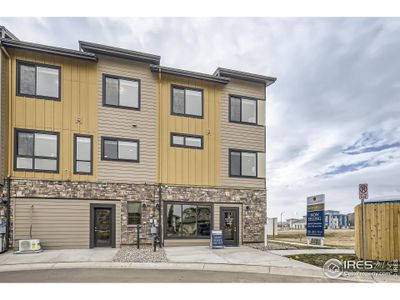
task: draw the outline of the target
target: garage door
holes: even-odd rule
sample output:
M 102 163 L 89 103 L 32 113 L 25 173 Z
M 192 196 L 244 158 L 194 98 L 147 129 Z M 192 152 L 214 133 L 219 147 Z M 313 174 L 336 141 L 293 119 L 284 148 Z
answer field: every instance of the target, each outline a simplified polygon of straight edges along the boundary
M 11 200 L 15 203 L 15 210 L 14 214 L 15 222 L 14 245 L 18 246 L 18 240 L 23 239 L 28 239 L 31 237 L 34 239 L 40 239 L 42 244 L 45 249 L 58 248 L 89 248 L 90 244 L 90 204 L 115 204 L 115 231 L 116 247 L 120 247 L 120 226 L 121 222 L 120 201 L 79 200 L 77 199 L 23 199 L 19 198 Z

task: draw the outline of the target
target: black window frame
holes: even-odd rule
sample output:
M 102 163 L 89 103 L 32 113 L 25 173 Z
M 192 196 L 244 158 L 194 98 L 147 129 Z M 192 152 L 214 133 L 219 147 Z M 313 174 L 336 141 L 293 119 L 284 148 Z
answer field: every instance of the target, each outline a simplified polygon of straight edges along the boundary
M 230 94 L 229 97 L 229 122 L 233 123 L 249 125 L 258 126 L 264 126 L 258 124 L 258 101 L 261 100 L 253 97 L 242 96 Z M 255 122 L 248 122 L 242 121 L 242 101 L 243 99 L 250 100 L 252 100 L 256 102 L 256 109 Z M 240 100 L 240 121 L 232 120 L 231 115 L 232 98 L 235 98 Z
M 38 99 L 41 99 L 57 101 L 61 101 L 61 96 L 62 74 L 61 66 L 46 64 L 33 62 L 29 61 L 17 60 L 16 63 L 16 75 L 17 79 L 16 86 L 16 96 L 26 97 Z M 58 70 L 59 83 L 58 86 L 58 97 L 54 97 L 41 95 L 37 95 L 37 67 L 44 67 Z M 31 94 L 23 93 L 20 92 L 20 83 L 21 77 L 20 66 L 23 65 L 31 67 L 35 67 L 35 94 Z
M 58 132 L 46 131 L 21 128 L 14 128 L 14 153 L 13 157 L 14 161 L 13 165 L 14 171 L 23 171 L 39 173 L 59 173 L 60 155 L 60 133 Z M 42 134 L 55 135 L 57 138 L 57 154 L 56 158 L 43 156 L 35 156 L 35 133 Z M 33 156 L 25 155 L 18 155 L 18 133 L 28 133 L 33 134 Z M 56 160 L 56 170 L 47 170 L 35 169 L 35 159 L 41 159 Z M 17 168 L 17 157 L 32 158 L 32 169 L 28 168 Z
M 93 175 L 93 135 L 83 134 L 75 133 L 74 136 L 74 150 L 73 173 L 79 175 Z M 91 158 L 90 163 L 90 172 L 78 172 L 77 169 L 77 162 L 80 161 L 85 162 L 89 162 L 85 160 L 78 160 L 77 157 L 77 139 L 78 137 L 89 138 L 90 140 L 90 154 Z
M 127 201 L 127 208 L 126 206 L 127 212 L 127 226 L 130 227 L 134 227 L 138 225 L 141 225 L 142 221 L 142 203 L 139 201 Z M 138 224 L 130 224 L 129 221 L 129 203 L 134 203 L 139 204 L 140 219 Z
M 171 99 L 170 103 L 171 115 L 186 117 L 196 118 L 203 119 L 204 117 L 204 90 L 200 88 L 194 88 L 185 86 L 175 85 L 171 84 Z M 195 115 L 186 113 L 186 90 L 198 91 L 201 92 L 201 115 Z M 174 92 L 173 94 L 174 89 L 177 89 L 184 90 L 184 113 L 180 113 L 174 112 Z
M 256 179 L 261 177 L 258 177 L 258 151 L 249 150 L 237 149 L 229 149 L 229 177 L 244 178 L 252 178 Z M 256 176 L 242 175 L 242 153 L 251 153 L 256 155 L 256 160 L 255 164 L 256 170 Z M 231 165 L 231 153 L 233 152 L 240 153 L 240 171 L 241 175 L 236 175 L 232 174 Z
M 116 75 L 114 75 L 103 73 L 102 77 L 102 105 L 105 107 L 119 108 L 124 109 L 140 111 L 141 109 L 141 80 L 137 78 L 127 77 Z M 118 103 L 120 103 L 120 92 L 119 94 L 120 86 L 120 79 L 128 81 L 137 82 L 138 84 L 138 107 L 134 107 L 121 105 L 117 105 L 106 103 L 106 78 L 117 79 L 118 81 Z
M 183 201 L 164 201 L 164 235 L 164 239 L 175 240 L 173 239 L 187 240 L 191 239 L 198 240 L 210 239 L 211 235 L 211 231 L 213 230 L 214 226 L 214 203 L 206 202 L 193 202 L 185 200 L 181 200 Z M 184 206 L 182 205 L 204 206 L 209 206 L 210 208 L 210 235 L 208 236 L 198 236 L 200 235 L 192 236 L 168 236 L 167 232 L 168 228 L 168 205 L 172 205 L 179 205 Z M 198 228 L 197 219 L 197 213 L 196 216 L 196 225 Z M 181 212 L 183 212 L 183 209 L 181 209 Z
M 136 139 L 121 138 L 115 137 L 114 137 L 105 136 L 101 137 L 101 160 L 108 161 L 127 162 L 135 163 L 139 163 L 140 161 L 140 140 Z M 117 142 L 117 146 L 118 148 L 118 143 L 119 141 L 126 142 L 133 142 L 137 143 L 137 159 L 122 159 L 116 158 L 118 159 L 104 157 L 105 152 L 104 150 L 105 144 L 105 140 L 111 141 L 115 141 Z M 118 149 L 117 152 L 118 154 Z
M 204 149 L 204 140 L 202 135 L 185 134 L 173 132 L 171 132 L 170 137 L 170 146 L 173 147 L 183 148 L 196 149 Z M 187 137 L 192 138 L 199 138 L 201 141 L 201 147 L 191 146 L 186 145 L 186 139 Z M 176 144 L 173 143 L 173 138 L 174 136 L 183 137 L 184 139 L 184 145 Z

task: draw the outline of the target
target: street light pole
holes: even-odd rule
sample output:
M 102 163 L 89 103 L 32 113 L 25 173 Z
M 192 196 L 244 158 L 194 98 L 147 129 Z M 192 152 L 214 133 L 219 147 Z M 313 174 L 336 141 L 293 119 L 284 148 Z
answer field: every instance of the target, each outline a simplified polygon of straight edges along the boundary
M 286 212 L 284 211 L 280 213 L 281 219 L 281 231 L 283 228 L 283 214 Z

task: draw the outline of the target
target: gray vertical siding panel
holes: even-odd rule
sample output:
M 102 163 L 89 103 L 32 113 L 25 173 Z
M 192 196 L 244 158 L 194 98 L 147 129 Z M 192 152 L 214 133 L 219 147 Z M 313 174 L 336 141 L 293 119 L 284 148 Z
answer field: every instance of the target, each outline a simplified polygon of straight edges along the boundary
M 100 55 L 98 63 L 99 91 L 99 115 L 98 119 L 99 125 L 99 154 L 98 177 L 99 181 L 108 182 L 149 183 L 155 183 L 157 179 L 157 78 L 150 70 L 148 64 L 121 59 L 106 57 Z M 113 75 L 140 79 L 141 83 L 141 88 L 140 111 L 119 108 L 105 107 L 102 104 L 102 79 L 103 73 Z M 123 138 L 140 139 L 140 163 L 110 161 L 101 160 L 101 136 L 109 136 Z
M 255 179 L 237 178 L 229 177 L 229 149 L 232 148 L 265 152 L 265 127 L 233 123 L 229 122 L 229 95 L 232 94 L 257 98 L 260 99 L 264 99 L 265 95 L 265 89 L 264 84 L 256 83 L 233 79 L 223 88 L 221 96 L 221 186 L 255 188 L 265 188 L 265 179 Z

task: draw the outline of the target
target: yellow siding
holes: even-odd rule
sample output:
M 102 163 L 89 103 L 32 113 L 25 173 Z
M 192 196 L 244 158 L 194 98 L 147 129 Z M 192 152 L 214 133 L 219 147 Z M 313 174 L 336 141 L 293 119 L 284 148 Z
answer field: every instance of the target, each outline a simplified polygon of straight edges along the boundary
M 12 85 L 10 98 L 12 105 L 10 136 L 9 140 L 12 151 L 9 156 L 11 176 L 19 178 L 58 180 L 70 180 L 93 181 L 97 180 L 97 150 L 98 146 L 97 131 L 97 68 L 96 63 L 82 60 L 20 50 L 10 51 L 12 59 L 12 74 L 10 74 Z M 60 150 L 59 173 L 47 173 L 35 172 L 13 171 L 14 137 L 14 128 L 22 128 L 60 132 Z M 61 66 L 61 101 L 45 100 L 27 97 L 16 96 L 16 60 L 33 62 Z M 93 135 L 93 175 L 73 175 L 73 137 L 74 133 L 88 134 Z
M 183 184 L 207 186 L 220 186 L 220 86 L 202 81 L 172 76 L 162 75 L 161 82 L 159 89 L 159 108 L 158 106 L 159 118 L 158 177 L 159 182 L 166 184 Z M 171 115 L 171 84 L 183 86 L 203 89 L 204 105 L 204 119 Z M 189 134 L 202 135 L 203 139 L 204 149 L 194 149 L 170 147 L 170 136 L 171 132 Z

